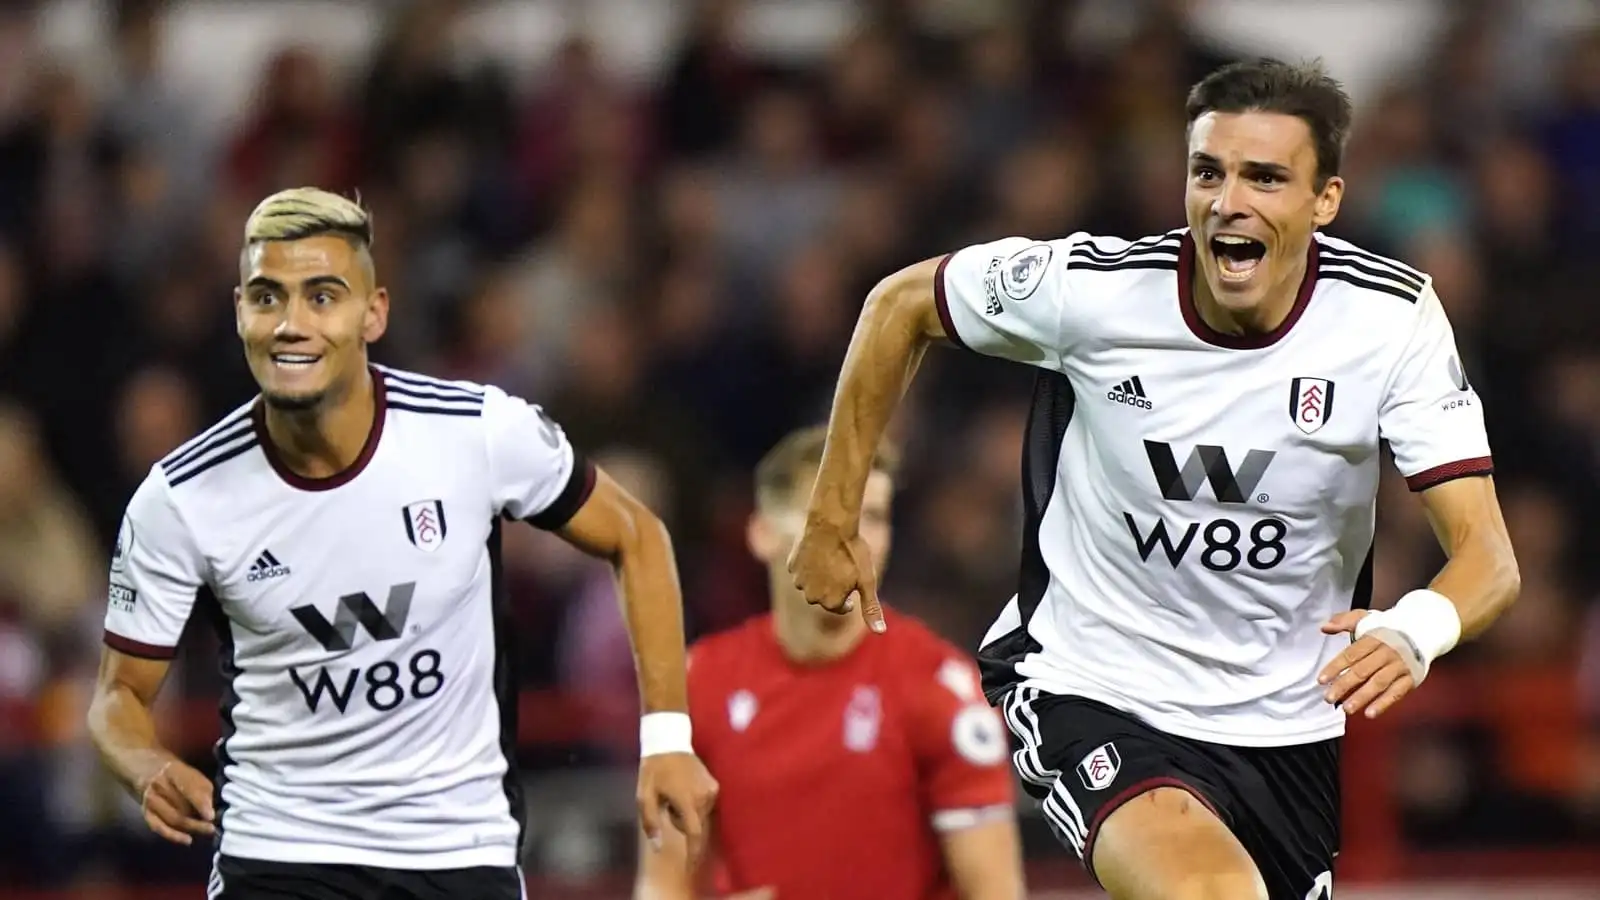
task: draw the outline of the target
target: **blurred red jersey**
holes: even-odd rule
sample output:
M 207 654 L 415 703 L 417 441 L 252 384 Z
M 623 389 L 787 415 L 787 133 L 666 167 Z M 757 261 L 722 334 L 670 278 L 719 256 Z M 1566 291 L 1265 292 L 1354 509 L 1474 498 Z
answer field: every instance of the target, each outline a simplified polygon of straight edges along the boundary
M 886 612 L 889 628 L 884 635 L 868 635 L 844 659 L 809 667 L 791 662 L 779 646 L 769 614 L 697 643 L 690 656 L 689 689 L 696 751 L 720 784 L 715 831 L 716 887 L 722 893 L 772 886 L 780 900 L 925 900 L 956 897 L 942 859 L 939 831 L 961 827 L 1014 802 L 1007 736 L 995 712 L 984 702 L 976 669 L 966 656 L 914 619 Z

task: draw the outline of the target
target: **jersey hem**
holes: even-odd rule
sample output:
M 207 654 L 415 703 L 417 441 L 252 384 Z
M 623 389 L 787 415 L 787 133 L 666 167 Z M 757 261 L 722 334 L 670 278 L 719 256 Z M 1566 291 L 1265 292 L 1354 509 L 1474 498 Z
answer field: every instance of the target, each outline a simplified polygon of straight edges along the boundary
M 1433 467 L 1406 478 L 1407 487 L 1413 492 L 1421 492 L 1443 483 L 1465 477 L 1484 476 L 1492 475 L 1494 471 L 1492 457 L 1484 456 L 1455 461 Z
M 401 870 L 436 870 L 477 867 L 513 867 L 518 863 L 516 848 L 510 844 L 479 847 L 435 853 L 382 851 L 323 843 L 299 842 L 294 843 L 241 837 L 225 831 L 220 850 L 224 856 L 273 862 L 311 864 L 354 865 Z
M 946 269 L 955 253 L 945 254 L 937 265 L 934 277 L 934 295 L 936 311 L 947 338 L 952 344 L 962 349 L 975 352 L 961 337 L 955 325 L 949 305 L 945 279 Z
M 1345 718 L 1341 715 L 1336 721 L 1301 731 L 1278 733 L 1242 733 L 1237 730 L 1220 731 L 1197 726 L 1190 720 L 1140 709 L 1126 698 L 1098 690 L 1067 687 L 1036 678 L 1022 680 L 1018 687 L 1033 687 L 1048 694 L 1077 697 L 1101 703 L 1140 720 L 1153 729 L 1167 735 L 1231 747 L 1267 748 L 1305 745 L 1342 737 L 1345 732 Z
M 110 631 L 105 631 L 103 635 L 103 643 L 112 649 L 129 656 L 153 660 L 170 660 L 176 657 L 177 647 L 151 644 L 127 638 Z

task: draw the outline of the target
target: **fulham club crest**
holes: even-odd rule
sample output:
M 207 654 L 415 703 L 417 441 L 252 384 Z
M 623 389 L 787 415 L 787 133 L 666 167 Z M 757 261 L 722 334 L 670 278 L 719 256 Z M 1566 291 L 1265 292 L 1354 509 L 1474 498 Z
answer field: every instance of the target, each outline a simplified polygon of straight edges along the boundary
M 1289 414 L 1297 428 L 1308 435 L 1318 431 L 1331 416 L 1335 383 L 1325 379 L 1306 377 L 1297 377 L 1292 380 L 1289 402 Z
M 441 545 L 447 533 L 442 501 L 438 500 L 427 500 L 413 503 L 404 508 L 403 513 L 407 537 L 413 545 L 426 552 L 433 552 Z
M 1083 758 L 1077 768 L 1078 774 L 1086 789 L 1093 791 L 1101 790 L 1112 784 L 1120 770 L 1121 763 L 1120 754 L 1114 744 L 1109 742 L 1100 746 Z

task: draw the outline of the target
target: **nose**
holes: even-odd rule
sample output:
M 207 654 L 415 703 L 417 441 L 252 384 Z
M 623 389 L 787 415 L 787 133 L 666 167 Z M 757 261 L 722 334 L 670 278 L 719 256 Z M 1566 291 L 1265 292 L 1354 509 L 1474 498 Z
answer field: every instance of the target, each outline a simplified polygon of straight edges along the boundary
M 1228 176 L 1214 198 L 1211 211 L 1214 216 L 1225 221 L 1233 221 L 1248 214 L 1247 202 L 1243 187 L 1238 179 Z
M 274 336 L 281 341 L 291 342 L 307 339 L 310 333 L 308 324 L 310 314 L 309 305 L 299 298 L 291 298 L 283 306 L 283 313 L 274 330 Z

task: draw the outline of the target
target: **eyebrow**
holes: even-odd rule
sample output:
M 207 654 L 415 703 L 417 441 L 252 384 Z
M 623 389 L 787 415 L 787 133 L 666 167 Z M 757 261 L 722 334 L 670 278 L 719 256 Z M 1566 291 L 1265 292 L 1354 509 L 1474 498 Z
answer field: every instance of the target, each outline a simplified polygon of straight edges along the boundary
M 342 278 L 332 275 L 319 275 L 306 279 L 302 284 L 307 288 L 322 286 L 336 286 L 347 290 L 351 289 L 349 283 Z M 246 287 L 263 287 L 268 289 L 283 290 L 284 283 L 266 276 L 258 275 L 253 277 L 246 283 Z

